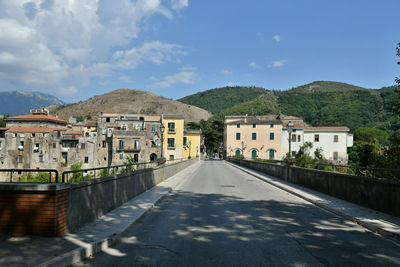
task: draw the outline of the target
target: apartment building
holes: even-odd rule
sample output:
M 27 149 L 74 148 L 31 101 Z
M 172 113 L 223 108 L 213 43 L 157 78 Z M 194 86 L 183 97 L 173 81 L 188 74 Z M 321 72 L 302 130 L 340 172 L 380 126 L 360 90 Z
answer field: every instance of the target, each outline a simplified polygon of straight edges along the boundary
M 272 159 L 283 160 L 289 152 L 293 158 L 305 142 L 311 142 L 313 146 L 309 154 L 313 156 L 315 149 L 321 149 L 323 157 L 335 163 L 347 163 L 348 159 L 347 148 L 353 146 L 353 135 L 349 133 L 349 128 L 345 127 L 310 127 L 299 117 L 280 115 L 267 115 L 265 116 L 226 116 L 224 126 L 224 151 L 226 156 L 242 155 L 246 158 L 253 159 Z M 270 126 L 268 130 L 268 123 Z
M 258 158 L 263 159 L 280 159 L 281 155 L 282 123 L 276 115 L 265 115 L 263 116 L 226 116 L 224 126 L 224 154 L 227 156 L 242 155 L 246 158 L 250 158 L 254 159 Z

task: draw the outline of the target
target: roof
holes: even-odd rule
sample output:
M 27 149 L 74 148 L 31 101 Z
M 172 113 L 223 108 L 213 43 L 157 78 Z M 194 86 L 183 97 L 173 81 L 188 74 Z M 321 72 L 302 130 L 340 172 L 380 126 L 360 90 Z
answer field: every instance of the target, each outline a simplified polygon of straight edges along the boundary
M 4 128 L 0 127 L 0 131 L 5 131 L 9 129 L 10 128 Z
M 304 127 L 304 131 L 349 131 L 350 129 L 348 127 L 344 126 L 330 126 L 328 127 Z
M 163 114 L 163 119 L 184 119 L 184 116 L 181 114 Z
M 30 115 L 26 115 L 11 117 L 7 118 L 6 121 L 43 121 L 54 122 L 64 124 L 66 125 L 68 122 L 64 120 L 58 118 L 52 115 L 36 115 L 28 114 Z
M 146 122 L 160 122 L 161 118 L 161 116 L 145 116 L 145 118 L 144 118 Z
M 65 132 L 64 135 L 81 135 L 81 132 L 79 131 L 67 131 L 69 132 Z
M 15 126 L 17 127 L 12 127 L 6 132 L 9 133 L 49 133 L 53 131 L 53 128 L 41 127 L 21 127 Z
M 97 127 L 97 122 L 95 121 L 87 121 L 84 125 L 84 127 Z
M 293 123 L 293 128 L 298 129 L 302 129 L 307 127 L 304 127 L 304 124 L 297 123 Z M 283 126 L 285 128 L 287 128 L 287 124 L 289 123 L 284 123 Z
M 117 117 L 121 114 L 112 113 L 114 114 L 108 113 L 103 113 L 105 114 L 101 114 L 100 117 Z

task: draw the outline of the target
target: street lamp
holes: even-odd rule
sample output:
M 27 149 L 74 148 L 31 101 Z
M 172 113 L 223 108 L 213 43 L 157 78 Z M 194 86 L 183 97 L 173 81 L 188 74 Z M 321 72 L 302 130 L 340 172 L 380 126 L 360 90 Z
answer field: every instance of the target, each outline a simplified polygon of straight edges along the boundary
M 161 135 L 161 158 L 163 158 L 163 143 L 164 135 L 165 127 L 162 123 L 160 127 Z
M 191 141 L 189 141 L 189 158 L 191 158 Z
M 289 159 L 291 156 L 291 133 L 293 132 L 293 128 L 294 126 L 292 122 L 290 120 L 287 125 L 287 129 L 289 136 Z

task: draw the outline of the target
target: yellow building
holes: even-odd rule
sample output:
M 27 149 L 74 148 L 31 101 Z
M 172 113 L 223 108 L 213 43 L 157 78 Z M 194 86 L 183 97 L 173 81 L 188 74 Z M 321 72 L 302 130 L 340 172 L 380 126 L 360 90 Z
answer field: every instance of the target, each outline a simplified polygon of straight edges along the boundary
M 184 131 L 183 142 L 183 153 L 182 155 L 185 159 L 190 157 L 191 158 L 200 156 L 201 131 L 202 130 L 186 130 Z
M 162 114 L 162 123 L 165 128 L 163 136 L 163 155 L 166 159 L 168 161 L 181 160 L 183 157 L 183 148 L 184 126 L 184 119 L 183 115 L 166 115 Z

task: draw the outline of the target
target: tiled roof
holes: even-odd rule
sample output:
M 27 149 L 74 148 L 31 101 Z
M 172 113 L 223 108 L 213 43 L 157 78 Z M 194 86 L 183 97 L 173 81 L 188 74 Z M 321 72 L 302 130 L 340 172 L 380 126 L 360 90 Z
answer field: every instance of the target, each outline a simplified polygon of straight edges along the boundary
M 146 122 L 160 122 L 161 118 L 161 116 L 145 116 L 144 118 Z
M 349 131 L 349 128 L 344 126 L 331 126 L 329 127 L 304 127 L 304 130 L 307 131 Z
M 79 135 L 82 133 L 79 131 L 67 131 L 69 132 L 65 132 L 64 135 Z
M 5 133 L 49 133 L 53 131 L 53 128 L 41 127 L 12 127 Z
M 87 121 L 84 125 L 84 127 L 96 127 L 97 126 L 97 122 L 95 121 Z
M 51 115 L 35 115 L 29 114 L 31 115 L 26 115 L 11 117 L 7 118 L 6 121 L 46 121 L 55 122 L 67 125 L 67 121 L 63 120 Z

